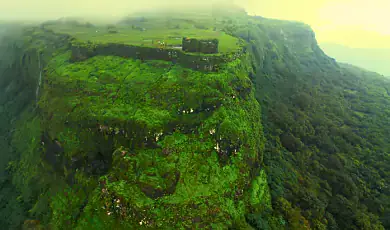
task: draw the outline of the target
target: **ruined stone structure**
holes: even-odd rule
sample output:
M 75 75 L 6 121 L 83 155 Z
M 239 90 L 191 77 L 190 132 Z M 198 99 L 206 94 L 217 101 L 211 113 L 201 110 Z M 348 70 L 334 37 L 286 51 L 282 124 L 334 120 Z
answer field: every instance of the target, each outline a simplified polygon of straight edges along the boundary
M 182 41 L 182 50 L 186 52 L 198 52 L 208 54 L 218 53 L 218 43 L 219 43 L 218 39 L 200 40 L 197 39 L 184 37 Z
M 209 56 L 195 55 L 184 52 L 180 50 L 169 48 L 162 49 L 162 48 L 143 47 L 123 44 L 108 44 L 90 45 L 83 43 L 85 44 L 73 44 L 71 48 L 72 52 L 72 61 L 81 61 L 97 55 L 101 55 L 118 56 L 127 58 L 131 58 L 143 60 L 160 60 L 169 61 L 187 68 L 190 68 L 196 70 L 209 72 L 210 71 L 218 71 L 221 64 L 234 60 L 235 58 L 239 58 L 240 55 L 229 56 L 228 54 L 224 55 Z

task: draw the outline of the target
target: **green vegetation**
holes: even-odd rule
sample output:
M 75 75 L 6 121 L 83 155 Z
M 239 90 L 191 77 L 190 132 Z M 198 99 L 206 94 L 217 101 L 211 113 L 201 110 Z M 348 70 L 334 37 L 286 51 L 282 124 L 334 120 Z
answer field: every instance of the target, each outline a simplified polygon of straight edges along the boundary
M 15 130 L 14 127 L 17 120 L 20 119 L 20 114 L 28 104 L 32 102 L 34 98 L 34 92 L 31 86 L 32 83 L 31 78 L 25 78 L 20 74 L 21 62 L 19 61 L 23 44 L 23 40 L 17 39 L 21 36 L 19 27 L 14 25 L 5 25 L 0 27 L 0 88 L 2 89 L 0 92 L 0 154 L 1 158 L 0 163 L 0 226 L 5 229 L 17 229 L 20 225 L 27 217 L 28 206 L 29 201 L 20 199 L 20 192 L 12 181 L 13 179 L 10 171 L 9 162 L 18 160 L 18 156 L 15 151 L 15 146 L 11 145 L 12 140 L 12 136 Z
M 246 226 L 245 213 L 251 210 L 262 211 L 262 204 L 270 204 L 269 190 L 264 175 L 257 166 L 261 164 L 264 143 L 259 106 L 254 97 L 251 83 L 247 76 L 252 71 L 248 62 L 249 54 L 222 65 L 217 73 L 206 73 L 184 68 L 173 63 L 158 60 L 144 61 L 111 56 L 95 56 L 80 62 L 72 62 L 68 44 L 55 44 L 58 48 L 51 51 L 46 48 L 56 36 L 51 32 L 36 28 L 25 31 L 26 49 L 21 61 L 23 74 L 33 73 L 24 69 L 31 69 L 41 61 L 45 64 L 37 107 L 33 110 L 23 109 L 21 121 L 15 124 L 11 142 L 17 153 L 22 155 L 8 167 L 13 174 L 13 183 L 19 191 L 19 200 L 26 202 L 29 212 L 23 226 L 36 225 L 53 228 L 78 229 L 124 229 L 139 227 L 160 228 L 206 227 L 225 228 L 232 225 L 242 228 Z M 41 69 L 34 67 L 34 77 L 25 76 L 36 81 Z M 64 41 L 68 37 L 58 36 L 58 41 Z
M 267 138 L 264 160 L 272 197 L 273 208 L 284 217 L 290 229 L 390 229 L 389 215 L 390 211 L 389 175 L 390 147 L 389 143 L 390 133 L 386 127 L 390 124 L 390 102 L 388 92 L 390 81 L 377 74 L 365 71 L 355 67 L 336 63 L 321 51 L 314 40 L 306 40 L 298 39 L 307 33 L 298 25 L 266 24 L 267 20 L 259 18 L 248 25 L 251 36 L 253 54 L 257 64 L 257 75 L 252 77 L 256 90 L 256 97 L 262 106 L 264 130 Z M 298 38 L 281 43 L 285 36 Z M 290 34 L 280 33 L 281 28 Z M 310 50 L 303 52 L 309 44 Z
M 144 21 L 136 18 L 134 19 L 129 19 L 120 24 L 109 27 L 101 25 L 92 26 L 82 25 L 75 26 L 74 23 L 57 23 L 53 25 L 48 25 L 44 27 L 58 33 L 68 34 L 83 42 L 89 41 L 100 44 L 113 43 L 160 48 L 164 47 L 176 47 L 181 46 L 183 37 L 188 37 L 198 39 L 219 39 L 219 52 L 226 53 L 236 52 L 239 47 L 239 41 L 236 37 L 231 36 L 220 30 L 214 31 L 215 25 L 208 22 L 190 21 L 185 21 L 178 19 L 170 19 L 152 18 Z M 166 46 L 163 46 L 158 42 L 164 42 Z
M 169 17 L 164 16 L 128 18 L 115 25 L 97 26 L 86 23 L 58 23 L 57 32 L 51 21 L 42 27 L 27 28 L 15 43 L 12 37 L 2 40 L 0 48 L 0 70 L 0 115 L 2 120 L 0 145 L 4 159 L 0 165 L 0 224 L 7 229 L 31 228 L 40 229 L 181 229 L 185 228 L 240 229 L 355 229 L 380 230 L 390 228 L 389 155 L 390 93 L 390 80 L 352 66 L 337 63 L 321 51 L 310 28 L 305 24 L 245 16 L 238 11 L 228 16 L 221 11 L 215 18 L 202 15 L 203 20 L 196 20 L 196 15 Z M 158 39 L 176 35 L 172 31 L 202 38 L 224 31 L 226 52 L 237 48 L 236 41 L 246 42 L 243 55 L 225 61 L 216 72 L 200 72 L 169 61 L 136 59 L 95 54 L 78 61 L 72 59 L 72 44 L 76 41 L 65 34 L 75 36 L 77 41 L 107 42 L 141 44 L 142 39 Z M 165 35 L 159 28 L 168 28 Z
M 235 222 L 244 224 L 244 212 L 250 205 L 243 199 L 238 199 L 250 184 L 250 166 L 244 161 L 259 162 L 259 154 L 257 146 L 261 146 L 261 131 L 259 111 L 251 91 L 251 84 L 247 81 L 245 72 L 238 68 L 242 61 L 230 63 L 218 73 L 204 74 L 159 61 L 144 62 L 116 57 L 95 57 L 79 63 L 69 63 L 70 53 L 65 53 L 54 58 L 48 65 L 45 77 L 47 83 L 40 101 L 41 112 L 46 113 L 44 126 L 49 135 L 58 139 L 64 149 L 63 162 L 67 159 L 90 159 L 91 153 L 95 154 L 90 164 L 95 164 L 100 152 L 106 159 L 113 155 L 110 170 L 103 164 L 101 172 L 92 171 L 93 177 L 88 169 L 76 168 L 82 171 L 73 178 L 87 190 L 86 198 L 73 189 L 69 190 L 66 197 L 61 193 L 56 195 L 51 202 L 53 210 L 62 210 L 63 203 L 76 202 L 73 209 L 66 206 L 66 213 L 54 212 L 51 220 L 52 226 L 65 226 L 70 217 L 72 228 L 88 229 L 92 227 L 100 229 L 126 228 L 144 225 L 152 228 L 173 226 L 180 227 L 198 225 L 220 227 L 229 225 Z M 79 218 L 72 217 L 72 213 L 80 209 L 85 199 L 88 200 Z M 236 87 L 246 86 L 245 92 L 241 95 Z M 76 163 L 67 167 L 64 173 L 75 169 Z M 111 204 L 112 199 L 121 200 L 116 204 Z M 107 130 L 99 130 L 98 126 L 105 126 Z M 53 164 L 61 171 L 61 164 Z M 98 180 L 105 185 L 102 187 L 97 184 Z M 262 199 L 254 194 L 252 199 Z M 184 219 L 177 219 L 178 214 Z

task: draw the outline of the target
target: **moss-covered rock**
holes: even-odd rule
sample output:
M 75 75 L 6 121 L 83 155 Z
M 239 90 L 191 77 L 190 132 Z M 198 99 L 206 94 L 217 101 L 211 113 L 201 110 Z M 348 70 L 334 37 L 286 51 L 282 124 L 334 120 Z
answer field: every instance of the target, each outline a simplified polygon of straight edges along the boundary
M 144 61 L 153 60 L 160 60 L 170 62 L 173 64 L 178 64 L 185 68 L 206 72 L 210 72 L 211 71 L 216 72 L 224 63 L 232 61 L 235 59 L 242 57 L 243 53 L 239 52 L 232 54 L 212 54 L 215 52 L 207 52 L 208 45 L 198 46 L 203 48 L 198 48 L 194 51 L 184 50 L 191 52 L 198 52 L 194 54 L 171 48 L 157 48 L 111 43 L 107 44 L 83 43 L 72 41 L 72 54 L 71 59 L 73 62 L 82 61 L 92 57 L 101 55 L 108 56 L 116 56 Z M 205 40 L 204 43 L 209 44 Z M 210 55 L 200 54 L 205 53 Z
M 219 73 L 201 73 L 159 61 L 142 62 L 134 60 L 108 56 L 97 56 L 83 62 L 71 63 L 67 52 L 54 58 L 48 65 L 45 77 L 44 93 L 40 101 L 40 107 L 43 114 L 43 128 L 62 145 L 64 156 L 57 156 L 58 161 L 72 163 L 63 165 L 66 171 L 79 170 L 85 175 L 97 179 L 96 175 L 103 176 L 104 185 L 92 188 L 89 200 L 79 221 L 72 222 L 74 227 L 87 228 L 89 218 L 98 218 L 102 223 L 102 228 L 113 228 L 123 217 L 127 226 L 143 225 L 155 228 L 174 226 L 192 226 L 196 224 L 207 226 L 227 226 L 243 218 L 248 203 L 244 201 L 244 189 L 249 188 L 252 175 L 251 166 L 261 163 L 262 132 L 260 122 L 259 108 L 253 97 L 250 84 L 245 97 L 240 96 L 241 90 L 238 85 L 245 86 L 247 82 L 247 71 L 244 59 L 228 64 Z M 115 209 L 110 209 L 108 203 L 113 199 L 120 199 L 122 203 Z M 97 159 L 107 166 L 99 173 L 90 173 L 98 166 Z M 197 211 L 190 211 L 189 206 L 197 204 Z M 78 164 L 78 159 L 85 159 L 83 164 Z M 202 198 L 206 203 L 200 205 Z M 88 165 L 92 165 L 92 169 L 88 170 Z
M 15 183 L 25 192 L 21 198 L 32 201 L 31 218 L 40 220 L 42 225 L 52 229 L 121 229 L 146 228 L 160 229 L 175 228 L 213 228 L 222 229 L 234 226 L 249 227 L 244 215 L 258 204 L 269 204 L 269 198 L 263 174 L 259 175 L 264 143 L 259 105 L 255 99 L 248 73 L 252 72 L 249 53 L 220 61 L 219 71 L 213 72 L 195 71 L 188 66 L 173 63 L 168 60 L 139 60 L 116 54 L 124 47 L 119 45 L 95 46 L 91 43 L 75 50 L 74 40 L 38 29 L 27 32 L 27 45 L 35 44 L 46 67 L 39 71 L 43 76 L 36 110 L 25 111 L 14 135 L 13 142 L 22 158 L 14 165 Z M 20 60 L 25 64 L 28 56 Z M 51 50 L 47 47 L 51 44 L 55 44 Z M 80 60 L 74 61 L 75 54 Z
M 182 40 L 182 47 L 183 51 L 190 52 L 198 52 L 208 54 L 218 53 L 218 39 L 208 40 L 200 40 L 193 38 L 184 37 Z

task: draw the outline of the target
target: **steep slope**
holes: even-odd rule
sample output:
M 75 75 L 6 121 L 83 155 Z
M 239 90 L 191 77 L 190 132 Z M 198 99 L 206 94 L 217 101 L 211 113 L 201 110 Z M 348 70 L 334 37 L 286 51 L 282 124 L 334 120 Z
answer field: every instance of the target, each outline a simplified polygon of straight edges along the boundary
M 1 86 L 3 95 L 1 116 L 16 120 L 3 128 L 2 133 L 7 133 L 6 145 L 11 147 L 6 156 L 11 156 L 5 184 L 11 199 L 0 199 L 13 210 L 3 209 L 2 223 L 15 228 L 24 220 L 24 225 L 54 229 L 125 229 L 140 228 L 163 229 L 175 228 L 258 229 L 386 229 L 390 227 L 389 160 L 389 123 L 390 84 L 388 79 L 352 66 L 337 63 L 319 48 L 313 31 L 304 24 L 248 16 L 239 11 L 230 16 L 220 12 L 217 18 L 195 17 L 186 20 L 185 16 L 153 19 L 137 18 L 133 29 L 146 28 L 150 30 L 166 26 L 174 30 L 186 29 L 189 33 L 217 31 L 226 42 L 241 38 L 231 49 L 226 45 L 225 52 L 239 46 L 243 50 L 216 56 L 224 61 L 213 71 L 204 71 L 196 65 L 164 60 L 151 60 L 140 54 L 134 59 L 122 54 L 129 46 L 112 44 L 114 36 L 129 37 L 134 33 L 122 32 L 121 26 L 132 26 L 133 20 L 126 20 L 116 27 L 119 31 L 109 35 L 98 32 L 102 27 L 82 33 L 92 25 L 77 24 L 77 30 L 54 31 L 46 26 L 25 29 L 18 46 L 4 46 L 14 56 L 1 63 Z M 211 60 L 211 56 L 187 54 L 198 61 Z M 109 45 L 100 43 L 104 37 L 109 39 Z M 11 105 L 21 105 L 14 111 Z
M 251 35 L 240 35 L 250 41 L 256 57 L 257 75 L 252 77 L 256 90 L 256 97 L 262 106 L 263 120 L 266 136 L 266 152 L 264 157 L 274 206 L 285 218 L 292 229 L 390 229 L 389 216 L 390 212 L 389 175 L 390 147 L 389 143 L 390 133 L 387 128 L 390 123 L 390 99 L 389 94 L 390 81 L 382 76 L 351 66 L 338 64 L 322 52 L 315 41 L 314 34 L 310 29 L 301 24 L 257 18 L 253 18 L 248 24 L 247 29 Z
M 16 24 L 6 24 L 1 25 L 0 48 L 0 116 L 1 123 L 0 134 L 0 151 L 1 155 L 0 172 L 0 204 L 1 208 L 0 221 L 2 228 L 9 229 L 18 229 L 20 225 L 27 217 L 28 211 L 34 201 L 30 199 L 21 199 L 21 192 L 13 181 L 10 161 L 19 161 L 20 153 L 16 152 L 16 147 L 13 143 L 13 136 L 17 131 L 17 123 L 23 121 L 22 116 L 23 111 L 32 111 L 34 107 L 34 103 L 36 96 L 36 92 L 40 69 L 35 49 L 32 48 L 34 44 L 30 43 L 32 50 L 26 50 L 25 43 L 22 34 L 20 25 Z
M 249 53 L 233 55 L 220 65 L 217 72 L 208 72 L 193 70 L 172 62 L 160 60 L 144 60 L 97 54 L 80 61 L 73 59 L 75 39 L 65 34 L 56 33 L 41 26 L 26 29 L 21 37 L 24 41 L 13 62 L 21 64 L 16 68 L 4 67 L 11 74 L 2 76 L 7 83 L 14 83 L 12 76 L 17 75 L 29 81 L 29 100 L 17 113 L 20 117 L 13 127 L 11 143 L 14 155 L 19 157 L 9 164 L 8 170 L 13 176 L 13 184 L 20 193 L 18 199 L 29 211 L 23 225 L 56 229 L 116 229 L 149 228 L 155 229 L 203 227 L 214 228 L 249 228 L 245 216 L 251 212 L 264 212 L 271 207 L 266 175 L 261 168 L 264 148 L 264 142 L 259 104 L 255 99 L 251 82 L 247 75 L 253 75 Z M 271 219 L 272 224 L 278 225 L 277 219 Z M 18 225 L 17 221 L 10 224 Z

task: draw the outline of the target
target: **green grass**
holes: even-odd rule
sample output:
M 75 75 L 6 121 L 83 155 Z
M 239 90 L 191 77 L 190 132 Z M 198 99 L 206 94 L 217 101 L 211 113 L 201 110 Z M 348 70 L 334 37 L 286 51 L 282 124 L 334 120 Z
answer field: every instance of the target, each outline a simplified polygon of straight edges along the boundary
M 130 229 L 146 227 L 153 229 L 164 229 L 203 228 L 224 229 L 233 224 L 248 227 L 245 221 L 245 214 L 253 204 L 268 203 L 270 197 L 261 195 L 269 191 L 259 184 L 251 186 L 253 176 L 251 170 L 252 162 L 261 162 L 263 141 L 259 107 L 254 97 L 248 75 L 250 67 L 247 56 L 223 64 L 218 72 L 206 72 L 195 71 L 164 61 L 144 61 L 111 56 L 95 56 L 81 62 L 70 62 L 71 51 L 60 50 L 51 55 L 44 72 L 41 94 L 38 105 L 39 116 L 32 116 L 31 122 L 20 122 L 13 145 L 24 155 L 18 166 L 22 171 L 17 171 L 18 184 L 27 189 L 29 183 L 35 183 L 37 188 L 48 187 L 52 189 L 37 192 L 36 197 L 27 193 L 23 195 L 32 201 L 32 218 L 41 220 L 43 225 L 49 224 L 55 229 Z M 42 154 L 39 134 L 44 130 L 52 138 L 57 138 L 65 153 L 53 155 L 47 140 Z M 114 161 L 108 171 L 92 173 L 87 169 L 95 169 L 94 164 L 99 156 L 101 152 L 106 159 Z M 210 38 L 216 33 L 207 29 L 198 34 L 188 21 L 179 31 L 187 31 L 186 36 Z M 84 29 L 91 31 L 96 29 L 62 26 L 62 33 L 75 33 L 78 40 L 90 40 Z M 51 43 L 45 41 L 41 33 L 31 31 L 31 43 L 39 47 L 50 47 Z M 99 132 L 99 124 L 124 133 L 111 134 Z M 153 29 L 168 37 L 174 29 Z M 122 207 L 111 206 L 112 198 L 120 198 Z M 72 187 L 66 185 L 68 174 L 76 180 Z M 105 179 L 107 194 L 97 183 Z M 56 161 L 44 161 L 42 157 L 50 154 Z M 148 29 L 145 33 L 156 36 L 152 31 Z M 110 42 L 93 39 L 93 42 Z M 73 160 L 81 162 L 82 166 L 77 165 Z M 132 36 L 137 43 L 138 36 Z M 119 33 L 111 36 L 121 37 Z
M 140 46 L 154 47 L 159 48 L 157 41 L 165 42 L 166 46 L 177 46 L 181 45 L 183 37 L 188 37 L 200 39 L 208 39 L 217 38 L 219 41 L 219 52 L 223 53 L 236 52 L 239 48 L 239 40 L 236 38 L 221 31 L 214 31 L 211 29 L 199 29 L 192 27 L 192 25 L 181 24 L 184 28 L 177 29 L 164 27 L 164 25 L 154 25 L 154 29 L 146 25 L 146 31 L 141 31 L 136 29 L 132 29 L 131 26 L 117 26 L 118 33 L 113 34 L 109 33 L 106 27 L 96 27 L 92 28 L 71 26 L 64 24 L 60 25 L 47 26 L 48 29 L 52 29 L 54 32 L 68 34 L 81 41 L 90 41 L 100 43 L 117 43 Z
M 70 52 L 55 57 L 49 64 L 45 77 L 44 95 L 40 98 L 40 107 L 44 114 L 53 114 L 53 118 L 45 120 L 42 125 L 50 128 L 50 133 L 56 136 L 62 144 L 68 157 L 80 157 L 87 152 L 98 152 L 101 147 L 110 146 L 109 136 L 103 136 L 88 127 L 96 127 L 96 122 L 106 122 L 108 126 L 115 128 L 124 128 L 130 133 L 128 138 L 118 136 L 112 137 L 112 147 L 115 148 L 112 169 L 104 176 L 109 194 L 102 193 L 102 189 L 93 184 L 90 188 L 89 201 L 78 221 L 72 223 L 74 229 L 88 229 L 92 226 L 96 229 L 132 229 L 144 220 L 147 227 L 164 229 L 197 226 L 211 226 L 217 229 L 222 229 L 234 222 L 244 223 L 244 213 L 250 204 L 246 197 L 251 196 L 252 201 L 262 200 L 261 193 L 265 188 L 258 186 L 244 194 L 236 195 L 238 191 L 250 186 L 249 166 L 245 160 L 255 161 L 262 154 L 258 152 L 262 141 L 259 109 L 252 93 L 241 95 L 237 90 L 237 86 L 251 90 L 241 59 L 225 64 L 218 73 L 204 73 L 188 69 L 162 61 L 150 61 L 144 62 L 112 56 L 96 56 L 81 62 L 69 63 Z M 55 226 L 63 226 L 76 213 L 85 196 L 73 190 L 68 193 L 67 197 L 60 193 L 53 197 L 51 204 L 54 211 L 51 223 Z M 228 162 L 223 164 L 215 149 L 217 140 L 221 143 L 221 149 L 233 144 L 238 149 L 237 153 L 231 155 Z M 146 135 L 149 139 L 159 132 L 164 133 L 155 148 L 145 147 L 131 147 L 133 142 L 143 142 Z M 127 209 L 123 217 L 111 207 L 102 208 L 113 198 L 120 198 Z M 168 190 L 173 185 L 175 189 L 170 193 L 158 198 L 152 198 L 146 195 L 145 191 Z M 62 203 L 72 203 L 69 209 L 63 210 Z M 81 178 L 77 183 L 85 183 L 94 179 Z M 128 124 L 138 124 L 136 128 L 128 128 Z M 123 156 L 121 151 L 127 151 L 129 155 Z M 200 112 L 182 113 L 183 110 Z M 205 111 L 205 107 L 212 108 L 209 112 Z M 175 183 L 176 175 L 181 175 Z M 112 182 L 113 176 L 119 179 Z M 69 121 L 69 125 L 64 125 L 65 121 Z M 214 129 L 216 134 L 209 134 Z M 112 212 L 111 217 L 106 213 Z

